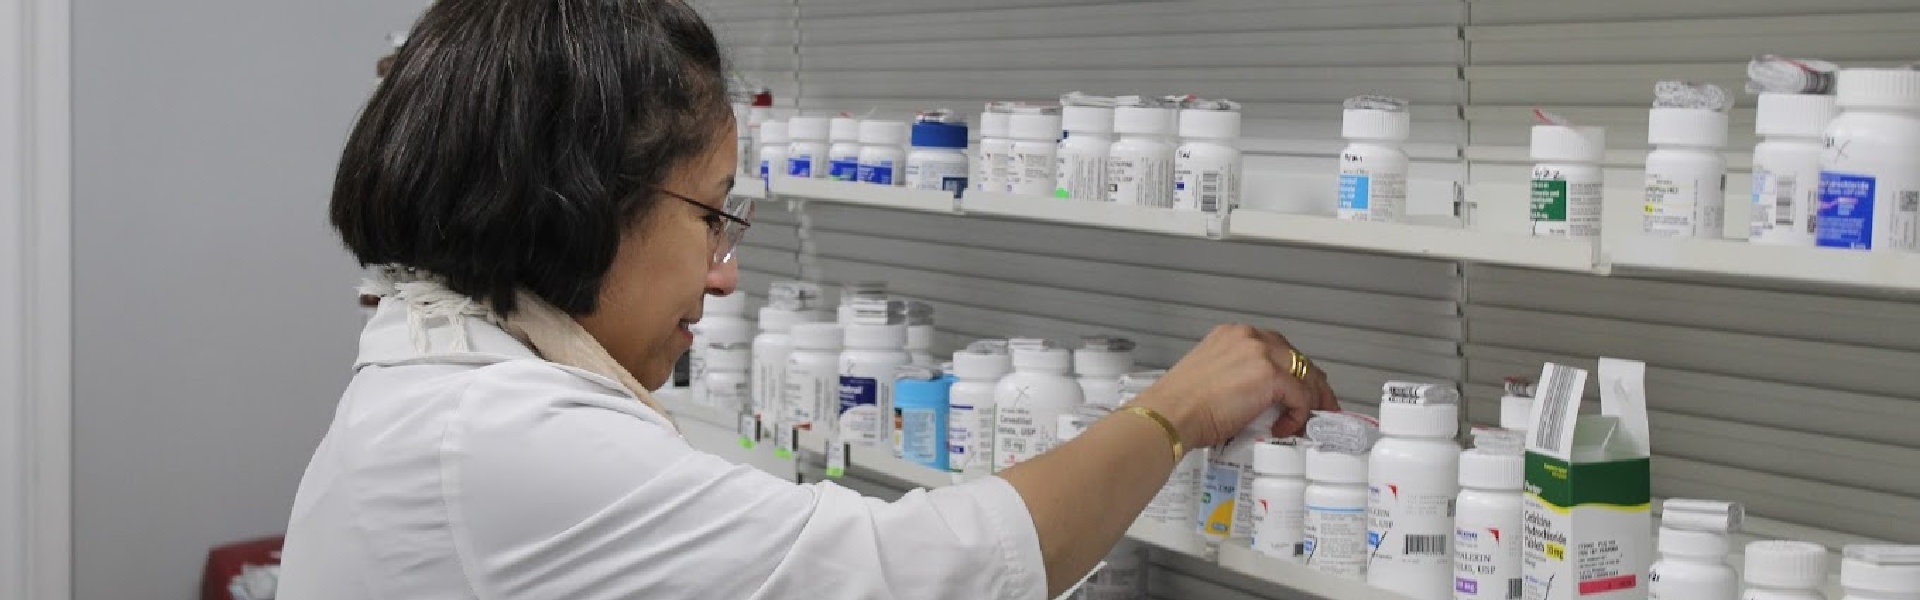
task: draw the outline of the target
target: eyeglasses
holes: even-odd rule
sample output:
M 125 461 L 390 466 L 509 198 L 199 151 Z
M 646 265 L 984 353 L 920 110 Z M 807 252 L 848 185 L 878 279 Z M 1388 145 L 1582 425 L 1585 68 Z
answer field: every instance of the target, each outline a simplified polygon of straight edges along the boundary
M 713 265 L 725 264 L 733 260 L 736 247 L 751 225 L 750 220 L 755 209 L 751 199 L 729 195 L 723 202 L 723 209 L 715 209 L 702 202 L 681 194 L 658 188 L 660 193 L 690 204 L 706 212 L 703 218 L 707 223 L 710 231 L 710 243 L 715 248 L 711 260 Z

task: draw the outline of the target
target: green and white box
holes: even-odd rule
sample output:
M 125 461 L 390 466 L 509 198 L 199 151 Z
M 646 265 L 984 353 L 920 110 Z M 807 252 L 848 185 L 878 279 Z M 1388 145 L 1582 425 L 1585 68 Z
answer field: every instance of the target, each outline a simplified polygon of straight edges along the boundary
M 1643 362 L 1602 358 L 1599 367 L 1602 409 L 1598 415 L 1579 414 L 1588 372 L 1575 368 L 1547 363 L 1537 386 L 1526 456 L 1523 571 L 1523 600 L 1647 600 L 1647 573 L 1654 555 L 1650 501 L 1650 455 Z

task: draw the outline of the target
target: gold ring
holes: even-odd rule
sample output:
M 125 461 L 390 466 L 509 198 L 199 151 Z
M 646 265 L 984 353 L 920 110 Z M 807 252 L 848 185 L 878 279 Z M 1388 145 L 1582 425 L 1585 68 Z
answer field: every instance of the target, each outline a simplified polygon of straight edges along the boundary
M 1312 369 L 1312 364 L 1309 358 L 1297 351 L 1289 349 L 1291 360 L 1289 370 L 1290 374 L 1297 379 L 1304 381 Z

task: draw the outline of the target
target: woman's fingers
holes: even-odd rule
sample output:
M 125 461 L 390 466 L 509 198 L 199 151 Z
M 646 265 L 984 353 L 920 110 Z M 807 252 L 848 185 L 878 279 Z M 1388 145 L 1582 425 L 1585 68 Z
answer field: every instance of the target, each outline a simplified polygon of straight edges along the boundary
M 1311 373 L 1306 380 L 1295 378 L 1291 372 L 1295 350 L 1283 335 L 1273 331 L 1256 329 L 1256 331 L 1267 344 L 1268 358 L 1272 363 L 1275 382 L 1275 390 L 1272 400 L 1280 405 L 1282 414 L 1275 424 L 1273 430 L 1274 435 L 1287 436 L 1296 435 L 1304 430 L 1305 422 L 1311 415 L 1311 411 L 1321 405 L 1324 390 L 1315 390 L 1311 382 L 1315 379 Z

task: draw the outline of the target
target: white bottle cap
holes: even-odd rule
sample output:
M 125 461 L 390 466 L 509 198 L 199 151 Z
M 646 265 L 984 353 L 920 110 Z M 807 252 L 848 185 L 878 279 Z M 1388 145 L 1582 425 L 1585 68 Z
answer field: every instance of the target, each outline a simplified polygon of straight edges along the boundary
M 788 133 L 791 139 L 798 141 L 826 141 L 829 136 L 829 119 L 822 117 L 793 116 L 788 123 Z
M 1731 544 L 1726 534 L 1661 527 L 1658 534 L 1657 549 L 1659 553 L 1679 556 L 1700 557 L 1725 557 L 1731 550 Z
M 1837 76 L 1837 105 L 1842 108 L 1880 108 L 1904 110 L 1920 110 L 1920 71 L 1904 69 L 1842 69 Z
M 1363 109 L 1349 109 L 1343 111 L 1342 137 L 1350 139 L 1393 141 L 1404 141 L 1409 137 L 1411 128 L 1410 113 L 1403 111 L 1390 111 Z
M 1531 429 L 1531 410 L 1533 406 L 1534 398 L 1522 396 L 1503 396 L 1500 402 L 1500 411 L 1499 428 L 1517 431 L 1526 431 Z
M 1114 132 L 1121 134 L 1166 136 L 1172 134 L 1173 109 L 1149 107 L 1119 107 L 1114 110 Z
M 1870 545 L 1850 545 L 1843 549 L 1843 558 L 1841 570 L 1841 583 L 1844 588 L 1882 592 L 1912 593 L 1920 589 L 1920 546 Z
M 1305 449 L 1296 443 L 1281 443 L 1278 439 L 1253 445 L 1253 466 L 1255 473 L 1263 475 L 1296 476 L 1303 476 L 1305 472 Z
M 844 347 L 848 349 L 881 349 L 904 350 L 907 338 L 907 327 L 903 324 L 895 325 L 863 324 L 853 323 L 844 326 Z
M 1011 357 L 1007 354 L 1001 353 L 972 352 L 963 350 L 953 354 L 953 374 L 960 379 L 997 381 L 1012 371 Z
M 1305 453 L 1305 471 L 1307 479 L 1316 482 L 1347 484 L 1366 484 L 1368 477 L 1367 457 L 1364 455 L 1322 450 L 1316 447 L 1307 449 Z
M 829 139 L 834 142 L 858 142 L 860 121 L 852 118 L 840 117 L 831 119 Z
M 1062 109 L 1062 121 L 1064 130 L 1070 132 L 1092 134 L 1104 134 L 1113 132 L 1114 118 L 1114 108 L 1108 107 L 1065 105 Z
M 1648 144 L 1653 145 L 1681 145 L 1720 148 L 1727 144 L 1728 128 L 1728 114 L 1714 110 L 1693 108 L 1652 108 L 1649 113 Z
M 759 312 L 759 325 L 762 331 L 769 332 L 790 332 L 795 324 L 808 321 L 816 317 L 816 313 L 809 311 L 799 311 L 768 306 L 761 308 Z
M 908 325 L 906 330 L 907 334 L 906 342 L 904 347 L 909 350 L 927 350 L 931 348 L 936 331 L 932 325 Z
M 980 136 L 990 138 L 1007 137 L 1009 129 L 1009 118 L 1012 114 L 1001 112 L 987 111 L 980 114 Z
M 707 344 L 746 343 L 750 342 L 754 334 L 753 325 L 742 318 L 705 318 L 700 322 L 693 325 L 691 329 Z
M 1011 351 L 1013 368 L 1017 371 L 1064 375 L 1070 371 L 1072 364 L 1071 352 L 1063 348 L 1030 348 L 1014 347 Z
M 788 126 L 787 122 L 776 120 L 767 120 L 760 125 L 760 131 L 759 142 L 764 145 L 783 145 L 790 142 Z
M 794 349 L 838 351 L 842 346 L 844 337 L 843 329 L 836 323 L 827 322 L 801 322 L 793 325 L 790 333 Z
M 742 344 L 712 345 L 705 353 L 708 371 L 747 371 L 751 364 L 751 355 L 750 348 Z
M 1008 137 L 1021 140 L 1054 141 L 1060 139 L 1062 118 L 1059 114 L 1011 114 L 1008 119 Z
M 728 315 L 744 317 L 748 301 L 746 294 L 737 292 L 723 296 L 709 294 L 703 297 L 703 316 Z
M 863 144 L 900 146 L 905 144 L 907 129 L 905 122 L 881 120 L 867 120 L 860 122 L 858 142 Z
M 1756 116 L 1756 134 L 1764 136 L 1822 137 L 1831 120 L 1838 114 L 1836 99 L 1828 95 L 1772 93 L 1759 94 Z
M 1232 140 L 1240 138 L 1241 115 L 1238 111 L 1222 110 L 1183 109 L 1179 111 L 1179 136 L 1187 138 L 1193 138 L 1223 140 Z
M 1080 376 L 1117 378 L 1133 370 L 1134 366 L 1132 352 L 1124 351 L 1077 349 L 1073 351 L 1073 371 Z
M 1799 589 L 1820 588 L 1826 584 L 1828 572 L 1828 553 L 1825 547 L 1810 542 L 1783 540 L 1756 541 L 1747 545 L 1744 554 L 1744 570 L 1746 582 L 1750 585 L 1778 588 Z
M 1458 432 L 1459 407 L 1455 404 L 1418 404 L 1407 402 L 1381 402 L 1379 417 L 1381 434 L 1391 436 L 1443 437 L 1452 439 Z
M 1571 162 L 1599 162 L 1604 159 L 1605 146 L 1605 128 L 1588 126 L 1536 125 L 1531 128 L 1530 156 L 1534 161 Z
M 1492 452 L 1476 448 L 1461 453 L 1458 479 L 1458 483 L 1463 487 L 1494 490 L 1517 491 L 1523 489 L 1524 483 L 1525 460 L 1522 454 Z

